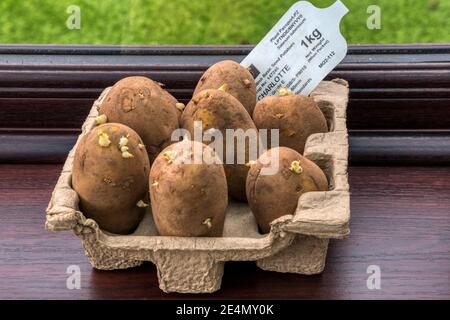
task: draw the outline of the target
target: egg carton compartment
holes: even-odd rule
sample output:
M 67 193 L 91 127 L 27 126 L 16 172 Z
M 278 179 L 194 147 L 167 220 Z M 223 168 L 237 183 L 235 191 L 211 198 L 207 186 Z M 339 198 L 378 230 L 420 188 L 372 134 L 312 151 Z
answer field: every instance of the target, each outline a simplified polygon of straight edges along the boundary
M 331 81 L 323 81 L 311 95 L 315 100 L 327 119 L 329 132 L 311 135 L 307 140 L 304 155 L 322 168 L 327 176 L 331 191 L 305 193 L 300 197 L 297 209 L 294 215 L 286 215 L 275 220 L 272 224 L 270 234 L 260 234 L 256 221 L 247 203 L 231 201 L 227 209 L 223 237 L 181 237 L 159 236 L 152 219 L 151 209 L 148 209 L 144 218 L 134 233 L 130 235 L 117 235 L 102 231 L 94 220 L 86 218 L 78 207 L 79 198 L 71 186 L 72 167 L 75 150 L 81 138 L 94 127 L 94 119 L 98 115 L 97 108 L 108 91 L 108 87 L 94 104 L 84 124 L 77 142 L 69 154 L 53 192 L 47 209 L 46 228 L 52 231 L 73 230 L 76 235 L 81 238 L 84 251 L 93 267 L 98 269 L 109 270 L 135 267 L 146 261 L 154 263 L 158 271 L 159 287 L 166 292 L 197 293 L 215 292 L 220 288 L 225 261 L 255 261 L 261 269 L 273 271 L 306 274 L 317 274 L 324 270 L 329 239 L 343 239 L 349 235 L 350 204 L 347 173 L 348 157 L 348 140 L 346 124 L 346 110 L 348 99 L 348 85 L 345 80 L 336 79 Z

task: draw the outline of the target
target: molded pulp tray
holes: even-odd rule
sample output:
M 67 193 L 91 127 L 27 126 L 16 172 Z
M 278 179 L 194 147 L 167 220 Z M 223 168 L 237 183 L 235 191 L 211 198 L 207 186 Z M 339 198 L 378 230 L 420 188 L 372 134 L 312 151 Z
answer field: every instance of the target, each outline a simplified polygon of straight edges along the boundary
M 109 89 L 106 89 L 94 104 L 82 128 L 82 132 L 76 144 L 69 154 L 54 190 L 47 211 L 46 229 L 54 231 L 72 230 L 81 238 L 85 252 L 94 268 L 108 270 L 128 268 L 140 265 L 146 260 L 155 264 L 157 268 L 160 288 L 166 292 L 200 293 L 213 292 L 220 289 L 225 261 L 255 261 L 261 269 L 273 271 L 306 274 L 316 274 L 323 271 L 330 238 L 342 239 L 349 235 L 350 204 L 347 172 L 348 158 L 348 140 L 346 124 L 346 110 L 348 99 L 348 83 L 338 78 L 332 81 L 323 81 L 311 95 L 318 104 L 327 119 L 330 132 L 322 134 L 313 134 L 307 140 L 304 155 L 318 164 L 327 175 L 331 191 L 305 193 L 300 197 L 298 206 L 294 215 L 286 215 L 274 221 L 269 234 L 261 235 L 251 211 L 246 203 L 231 202 L 227 210 L 223 237 L 215 238 L 193 238 L 158 236 L 149 210 L 137 229 L 132 235 L 120 236 L 102 231 L 93 219 L 86 219 L 78 207 L 78 196 L 71 186 L 71 178 L 74 152 L 82 136 L 94 127 L 94 120 L 97 115 L 97 107 Z

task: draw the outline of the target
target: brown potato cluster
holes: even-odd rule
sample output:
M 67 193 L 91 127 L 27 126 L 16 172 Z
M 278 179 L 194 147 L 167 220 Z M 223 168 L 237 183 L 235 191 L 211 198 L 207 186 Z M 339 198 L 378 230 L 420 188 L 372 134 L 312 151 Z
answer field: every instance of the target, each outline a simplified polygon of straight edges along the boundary
M 94 219 L 103 230 L 118 234 L 128 234 L 134 231 L 142 220 L 147 207 L 151 206 L 154 223 L 160 235 L 190 237 L 219 237 L 223 234 L 228 196 L 239 201 L 248 201 L 263 234 L 269 232 L 271 222 L 280 216 L 295 214 L 299 197 L 306 192 L 329 190 L 326 176 L 316 164 L 302 156 L 307 138 L 312 134 L 328 131 L 326 119 L 312 98 L 294 95 L 286 90 L 279 96 L 267 97 L 257 103 L 255 81 L 249 71 L 233 61 L 222 61 L 208 69 L 197 84 L 193 98 L 186 106 L 179 102 L 158 83 L 145 77 L 127 77 L 117 82 L 109 91 L 98 108 L 99 114 L 95 120 L 96 126 L 81 139 L 75 153 L 72 180 L 73 189 L 78 193 L 80 210 L 89 218 Z M 251 142 L 258 143 L 258 129 L 280 129 L 280 147 L 268 150 L 257 159 L 250 159 Z M 202 133 L 214 136 L 220 132 L 223 145 L 217 144 L 214 138 L 204 141 L 193 141 L 196 122 L 201 124 Z M 172 134 L 180 127 L 192 135 L 179 142 L 172 141 Z M 195 151 L 200 149 L 215 161 L 198 163 L 194 158 Z M 279 170 L 271 175 L 264 175 L 260 172 L 270 164 L 276 164 Z M 247 134 L 240 142 L 234 135 L 230 141 L 229 129 Z

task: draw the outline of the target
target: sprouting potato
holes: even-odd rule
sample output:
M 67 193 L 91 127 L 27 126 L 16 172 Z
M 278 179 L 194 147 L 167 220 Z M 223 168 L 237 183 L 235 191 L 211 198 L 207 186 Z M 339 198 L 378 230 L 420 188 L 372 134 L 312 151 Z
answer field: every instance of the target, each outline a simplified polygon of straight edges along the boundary
M 238 100 L 223 90 L 209 89 L 198 92 L 189 103 L 183 113 L 181 120 L 181 127 L 189 131 L 192 138 L 194 134 L 194 121 L 201 121 L 203 131 L 212 130 L 219 130 L 224 138 L 223 149 L 223 156 L 224 166 L 227 178 L 229 194 L 233 199 L 244 201 L 246 200 L 245 191 L 245 183 L 248 171 L 248 167 L 245 164 L 250 161 L 249 146 L 249 140 L 245 141 L 244 149 L 240 150 L 236 139 L 234 145 L 234 158 L 233 163 L 225 163 L 226 157 L 226 146 L 232 141 L 226 141 L 226 129 L 231 129 L 235 130 L 240 129 L 246 131 L 250 129 L 257 135 L 257 130 L 249 114 Z M 243 163 L 238 163 L 237 153 L 243 154 L 245 158 Z
M 193 151 L 195 147 L 203 153 L 206 149 L 212 157 L 217 157 L 211 153 L 212 149 L 201 143 L 188 140 L 184 140 L 169 146 L 160 153 L 152 165 L 149 182 L 152 212 L 155 225 L 160 235 L 171 236 L 206 236 L 215 237 L 222 236 L 226 208 L 228 203 L 226 175 L 219 159 L 212 164 L 204 163 L 194 163 Z
M 270 223 L 274 220 L 285 215 L 293 215 L 297 207 L 300 196 L 304 193 L 314 191 L 328 191 L 328 182 L 324 173 L 315 163 L 304 157 L 294 150 L 286 147 L 278 147 L 269 150 L 262 154 L 256 163 L 252 164 L 247 177 L 246 188 L 247 198 L 251 209 L 254 214 L 260 228 L 263 233 L 268 233 L 270 230 Z M 278 169 L 275 174 L 261 174 L 261 170 L 270 166 Z
M 327 123 L 323 114 L 313 99 L 306 96 L 294 95 L 290 92 L 282 88 L 280 96 L 272 96 L 266 97 L 258 102 L 253 113 L 253 120 L 258 129 L 279 129 L 279 146 L 283 146 L 291 148 L 302 154 L 303 154 L 307 138 L 312 134 L 317 133 L 324 133 L 328 131 Z M 268 135 L 270 140 L 270 130 L 268 130 Z
M 250 72 L 235 61 L 227 60 L 216 63 L 210 67 L 203 75 L 197 85 L 194 94 L 195 97 L 200 91 L 207 89 L 218 89 L 224 85 L 226 85 L 228 92 L 240 101 L 249 114 L 252 115 L 256 102 L 256 86 L 255 81 Z
M 99 107 L 99 115 L 98 122 L 103 124 L 106 120 L 110 123 L 121 123 L 128 126 L 137 132 L 142 139 L 146 148 L 151 163 L 159 152 L 171 143 L 171 135 L 173 131 L 179 127 L 179 119 L 181 112 L 177 106 L 178 101 L 166 91 L 161 88 L 159 84 L 145 77 L 127 77 L 117 82 L 108 93 Z
M 85 217 L 94 219 L 99 225 L 101 229 L 118 234 L 128 234 L 134 231 L 140 222 L 145 212 L 145 207 L 141 204 L 146 203 L 148 184 L 148 176 L 150 168 L 148 156 L 144 149 L 138 148 L 142 141 L 136 132 L 125 125 L 114 123 L 107 123 L 94 128 L 82 138 L 75 152 L 72 177 L 72 186 L 79 196 L 79 206 Z

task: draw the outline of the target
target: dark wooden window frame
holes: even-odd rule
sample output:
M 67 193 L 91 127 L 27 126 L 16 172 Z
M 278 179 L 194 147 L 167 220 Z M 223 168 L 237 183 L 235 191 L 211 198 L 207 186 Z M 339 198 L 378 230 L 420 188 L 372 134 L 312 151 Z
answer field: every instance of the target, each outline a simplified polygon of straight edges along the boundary
M 191 96 L 193 87 L 205 69 L 214 62 L 225 59 L 242 60 L 251 50 L 252 46 L 160 46 L 154 47 L 23 45 L 0 46 L 0 163 L 58 163 L 62 162 L 75 141 L 80 126 L 94 100 L 103 89 L 123 77 L 131 75 L 144 75 L 161 82 L 179 99 L 185 102 Z M 364 45 L 350 46 L 348 56 L 327 78 L 341 77 L 349 81 L 351 90 L 348 114 L 348 124 L 350 136 L 350 160 L 352 165 L 450 165 L 450 44 L 434 44 L 430 45 Z

